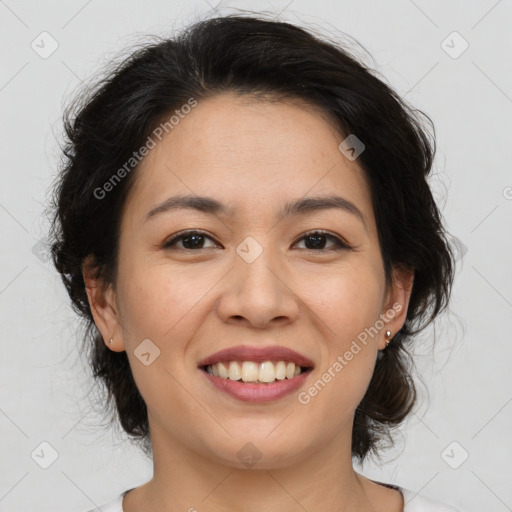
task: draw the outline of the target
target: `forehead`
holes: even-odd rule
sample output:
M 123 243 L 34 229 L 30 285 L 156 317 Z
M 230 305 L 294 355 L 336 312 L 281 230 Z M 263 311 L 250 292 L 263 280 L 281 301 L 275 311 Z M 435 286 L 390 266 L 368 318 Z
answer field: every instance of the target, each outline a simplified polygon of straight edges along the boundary
M 131 194 L 132 204 L 139 212 L 175 193 L 213 196 L 228 206 L 232 212 L 245 208 L 253 212 L 271 209 L 273 201 L 281 203 L 304 196 L 338 193 L 356 204 L 369 215 L 371 208 L 369 191 L 363 171 L 356 162 L 347 160 L 337 148 L 344 137 L 337 131 L 331 121 L 317 109 L 300 101 L 267 101 L 250 97 L 226 93 L 200 102 L 171 129 L 143 160 L 137 172 L 137 178 Z

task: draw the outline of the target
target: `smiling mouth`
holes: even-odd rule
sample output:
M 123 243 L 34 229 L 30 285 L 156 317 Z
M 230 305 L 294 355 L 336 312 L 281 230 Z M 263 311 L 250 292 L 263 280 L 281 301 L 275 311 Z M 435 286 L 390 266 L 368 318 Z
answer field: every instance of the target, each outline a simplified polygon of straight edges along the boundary
M 301 366 L 290 361 L 273 361 L 269 360 L 264 362 L 246 361 L 223 361 L 212 364 L 200 366 L 199 368 L 212 376 L 220 379 L 236 381 L 255 384 L 271 384 L 277 381 L 290 380 L 304 373 L 312 371 L 313 367 Z

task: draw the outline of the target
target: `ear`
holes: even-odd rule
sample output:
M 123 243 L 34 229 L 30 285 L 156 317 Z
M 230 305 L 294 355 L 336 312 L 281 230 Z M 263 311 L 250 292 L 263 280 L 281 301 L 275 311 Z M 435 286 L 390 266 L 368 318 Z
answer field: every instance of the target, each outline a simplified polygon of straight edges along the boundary
M 106 283 L 100 278 L 95 276 L 96 267 L 93 262 L 93 257 L 87 257 L 82 264 L 82 272 L 89 304 L 94 321 L 96 326 L 100 332 L 107 347 L 112 350 L 118 352 L 125 350 L 119 312 L 114 289 L 111 283 Z M 111 346 L 110 339 L 114 339 Z
M 389 340 L 401 329 L 405 322 L 414 280 L 414 271 L 410 269 L 402 267 L 395 267 L 392 272 L 392 281 L 389 285 L 381 314 L 381 317 L 385 323 L 379 338 L 378 347 L 381 350 L 386 348 L 386 339 Z M 387 329 L 391 332 L 391 336 L 386 338 L 386 333 Z

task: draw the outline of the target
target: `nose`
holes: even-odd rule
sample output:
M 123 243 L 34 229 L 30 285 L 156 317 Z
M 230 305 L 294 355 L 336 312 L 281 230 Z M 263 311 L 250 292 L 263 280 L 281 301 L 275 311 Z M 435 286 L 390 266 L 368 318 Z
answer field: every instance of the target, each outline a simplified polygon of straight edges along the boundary
M 224 281 L 221 295 L 217 302 L 217 313 L 223 322 L 241 325 L 245 323 L 251 327 L 260 329 L 267 328 L 273 325 L 283 325 L 295 321 L 298 317 L 300 309 L 300 301 L 290 284 L 290 276 L 275 258 L 270 259 L 270 251 L 264 250 L 260 256 L 250 264 L 237 255 L 234 263 L 234 267 Z

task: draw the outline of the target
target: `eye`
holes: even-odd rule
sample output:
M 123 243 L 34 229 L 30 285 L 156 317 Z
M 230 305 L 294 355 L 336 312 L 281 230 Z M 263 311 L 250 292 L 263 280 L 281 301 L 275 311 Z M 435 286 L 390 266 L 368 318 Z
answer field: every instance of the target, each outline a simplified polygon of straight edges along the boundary
M 177 243 L 182 243 L 182 247 L 177 247 L 177 249 L 186 250 L 196 250 L 205 248 L 204 245 L 204 239 L 214 240 L 204 233 L 199 231 L 188 231 L 180 234 L 172 238 L 164 243 L 163 248 L 169 249 L 177 246 Z
M 317 231 L 310 232 L 303 236 L 299 241 L 305 240 L 309 242 L 310 247 L 306 247 L 306 250 L 321 251 L 350 249 L 351 247 L 343 240 L 336 236 L 323 231 Z M 325 249 L 326 240 L 330 240 L 334 245 Z
M 352 248 L 348 244 L 338 237 L 323 231 L 316 230 L 308 233 L 299 239 L 299 242 L 305 240 L 309 247 L 305 247 L 305 250 L 319 251 L 340 250 Z M 213 241 L 213 239 L 205 233 L 195 230 L 183 232 L 175 236 L 164 243 L 163 248 L 167 249 L 176 248 L 179 250 L 197 250 L 209 248 L 204 245 L 205 240 L 209 240 Z M 326 248 L 326 240 L 331 241 L 332 246 Z M 177 244 L 181 243 L 181 247 Z

